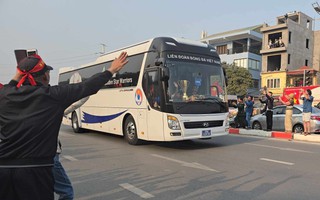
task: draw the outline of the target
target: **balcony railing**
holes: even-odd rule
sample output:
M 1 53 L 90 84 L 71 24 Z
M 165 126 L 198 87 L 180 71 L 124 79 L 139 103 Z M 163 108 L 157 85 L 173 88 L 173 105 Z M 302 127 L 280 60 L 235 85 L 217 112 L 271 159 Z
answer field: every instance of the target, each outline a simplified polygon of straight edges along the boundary
M 269 48 L 262 49 L 260 52 L 261 54 L 268 53 L 278 52 L 282 51 L 286 51 L 287 49 L 285 46 L 284 47 L 280 47 L 272 48 L 269 49 Z
M 260 50 L 262 49 L 255 47 L 249 47 L 249 48 L 246 46 L 242 47 L 239 47 L 227 49 L 227 54 L 235 54 L 248 52 L 253 53 L 259 55 L 260 55 Z

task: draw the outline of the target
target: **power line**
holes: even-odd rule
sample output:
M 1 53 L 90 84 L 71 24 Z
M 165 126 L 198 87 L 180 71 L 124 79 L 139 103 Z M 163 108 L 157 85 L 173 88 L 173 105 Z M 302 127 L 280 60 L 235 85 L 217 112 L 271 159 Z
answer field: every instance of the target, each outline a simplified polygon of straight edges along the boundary
M 85 60 L 95 60 L 97 58 L 96 54 L 87 54 L 89 55 L 84 55 L 78 56 L 68 57 L 56 59 L 50 59 L 47 61 L 45 62 L 48 63 L 49 65 L 51 64 L 55 64 L 70 63 L 74 63 Z
M 98 53 L 102 54 L 105 54 L 106 50 L 106 44 L 101 43 L 100 45 L 102 45 L 102 51 Z
M 78 58 L 82 58 L 92 56 L 96 56 L 95 52 L 94 54 L 81 55 L 79 56 L 68 57 L 55 59 L 49 59 L 50 63 L 52 61 L 60 60 L 58 61 L 73 59 Z

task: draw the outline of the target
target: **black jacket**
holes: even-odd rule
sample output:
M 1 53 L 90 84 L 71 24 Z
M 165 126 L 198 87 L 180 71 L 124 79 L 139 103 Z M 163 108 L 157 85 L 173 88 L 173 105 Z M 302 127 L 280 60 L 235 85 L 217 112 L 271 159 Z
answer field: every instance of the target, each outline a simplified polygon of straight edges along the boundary
M 269 110 L 273 109 L 274 99 L 273 97 L 268 95 L 267 93 L 266 95 L 266 99 L 264 100 L 259 99 L 261 103 L 265 103 L 266 104 L 263 110 L 263 112 L 267 110 L 268 107 L 268 111 Z
M 64 110 L 74 102 L 84 97 L 97 93 L 100 88 L 113 76 L 108 70 L 104 72 L 99 73 L 80 83 L 57 86 L 44 86 L 40 84 L 36 86 L 26 85 L 16 88 L 17 82 L 12 80 L 0 90 L 0 166 L 17 167 L 22 165 L 27 166 L 47 166 L 53 164 L 53 158 L 56 153 L 57 147 L 57 138 L 62 120 Z

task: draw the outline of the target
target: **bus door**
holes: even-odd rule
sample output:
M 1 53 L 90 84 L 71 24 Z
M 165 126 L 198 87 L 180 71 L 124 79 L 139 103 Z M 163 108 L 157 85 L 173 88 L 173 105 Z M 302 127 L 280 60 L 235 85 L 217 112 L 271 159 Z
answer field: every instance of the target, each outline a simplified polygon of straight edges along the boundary
M 148 133 L 148 139 L 153 140 L 164 140 L 163 129 L 163 112 L 161 112 L 161 94 L 159 76 L 159 69 L 157 68 L 152 68 L 154 69 L 149 69 L 145 71 L 143 79 L 143 89 L 147 99 L 146 120 Z

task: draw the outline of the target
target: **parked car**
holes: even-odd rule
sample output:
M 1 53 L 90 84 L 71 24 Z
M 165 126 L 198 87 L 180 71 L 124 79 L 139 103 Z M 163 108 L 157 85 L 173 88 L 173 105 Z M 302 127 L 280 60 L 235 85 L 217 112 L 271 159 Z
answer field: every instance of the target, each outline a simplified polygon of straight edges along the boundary
M 273 125 L 272 130 L 279 131 L 284 131 L 285 129 L 284 123 L 285 119 L 285 111 L 286 107 L 285 105 L 282 105 L 274 107 L 273 112 Z M 299 133 L 303 132 L 304 130 L 302 118 L 302 105 L 294 105 L 293 109 L 292 122 L 292 132 Z M 264 113 L 253 116 L 251 119 L 251 127 L 254 129 L 265 130 L 266 128 L 266 117 L 265 113 Z M 319 133 L 320 131 L 320 109 L 314 107 L 312 108 L 311 121 L 311 132 L 314 132 Z

